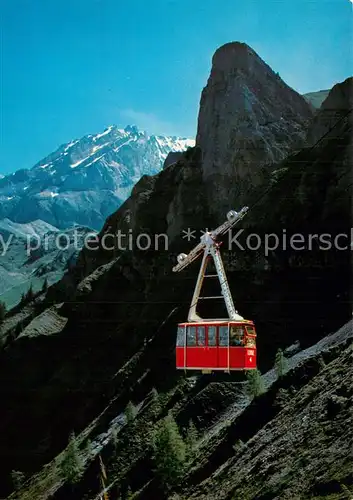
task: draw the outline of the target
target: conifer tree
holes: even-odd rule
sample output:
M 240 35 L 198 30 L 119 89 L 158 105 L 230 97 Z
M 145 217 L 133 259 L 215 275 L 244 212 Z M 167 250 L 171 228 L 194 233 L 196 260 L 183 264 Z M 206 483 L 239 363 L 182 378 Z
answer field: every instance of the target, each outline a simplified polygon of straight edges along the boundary
M 127 425 L 131 425 L 133 422 L 136 416 L 136 409 L 134 405 L 133 405 L 131 401 L 129 401 L 126 407 L 125 412 L 125 416 Z
M 79 481 L 83 473 L 83 463 L 79 453 L 79 451 L 74 432 L 72 432 L 70 436 L 68 445 L 65 451 L 61 464 L 61 471 L 64 478 L 71 484 L 73 484 Z
M 6 306 L 4 302 L 0 301 L 0 324 L 4 321 L 6 314 Z
M 29 302 L 33 300 L 34 298 L 34 294 L 32 284 L 31 284 L 27 292 L 26 297 L 26 301 Z
M 16 326 L 14 332 L 14 337 L 16 338 L 23 332 L 24 328 L 22 321 L 19 321 Z
M 129 485 L 126 492 L 126 500 L 132 500 L 134 495 L 133 494 L 131 489 Z
M 282 350 L 278 348 L 275 359 L 275 370 L 278 378 L 284 377 L 283 376 L 287 368 L 287 363 Z
M 92 450 L 92 442 L 89 438 L 86 443 L 86 452 L 89 456 L 91 454 Z
M 169 412 L 168 416 L 163 419 L 154 437 L 154 458 L 156 466 L 156 471 L 162 482 L 165 487 L 168 488 L 176 484 L 183 471 L 186 458 L 186 447 L 173 416 Z
M 195 445 L 198 439 L 198 432 L 196 427 L 192 420 L 190 420 L 189 423 L 187 430 L 185 439 L 186 449 L 187 456 L 189 460 L 193 458 Z
M 42 286 L 42 292 L 45 293 L 47 292 L 48 288 L 48 280 L 46 277 L 45 279 Z
M 119 428 L 116 424 L 112 429 L 111 433 L 113 448 L 114 446 L 114 452 L 116 453 L 118 446 L 119 439 L 118 434 Z
M 196 427 L 192 420 L 190 420 L 186 435 L 186 444 L 191 447 L 193 447 L 196 443 L 198 439 L 198 432 Z
M 161 411 L 162 407 L 161 405 L 160 396 L 157 391 L 156 388 L 153 388 L 151 392 L 152 397 L 151 398 L 151 411 L 153 415 L 153 416 L 157 417 Z
M 248 389 L 249 393 L 252 397 L 256 397 L 262 394 L 265 390 L 263 381 L 261 375 L 260 371 L 257 369 L 253 370 L 249 370 L 247 374 L 248 384 Z

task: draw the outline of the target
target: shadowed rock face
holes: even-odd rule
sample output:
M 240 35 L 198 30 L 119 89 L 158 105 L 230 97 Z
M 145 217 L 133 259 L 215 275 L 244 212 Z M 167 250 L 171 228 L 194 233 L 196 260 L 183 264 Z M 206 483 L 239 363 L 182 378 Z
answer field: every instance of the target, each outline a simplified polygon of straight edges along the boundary
M 164 169 L 173 164 L 177 162 L 182 157 L 183 153 L 181 152 L 170 152 L 165 160 L 163 165 L 163 169 Z
M 337 84 L 332 88 L 324 102 L 323 102 L 308 131 L 307 141 L 310 146 L 325 134 L 328 134 L 326 140 L 330 140 L 341 135 L 341 128 L 336 126 L 334 130 L 330 130 L 339 119 L 343 121 L 346 117 L 352 122 L 352 113 L 349 111 L 353 109 L 353 77 L 350 77 L 343 82 Z
M 202 93 L 198 123 L 197 145 L 201 147 L 203 156 L 203 177 L 207 184 L 212 186 L 208 197 L 217 198 L 216 205 L 217 213 L 224 212 L 229 206 L 226 201 L 232 193 L 239 193 L 260 181 L 260 170 L 263 165 L 281 160 L 291 151 L 303 145 L 308 121 L 313 115 L 312 108 L 305 99 L 292 89 L 246 44 L 236 42 L 227 44 L 217 50 L 213 57 L 211 74 L 207 84 Z

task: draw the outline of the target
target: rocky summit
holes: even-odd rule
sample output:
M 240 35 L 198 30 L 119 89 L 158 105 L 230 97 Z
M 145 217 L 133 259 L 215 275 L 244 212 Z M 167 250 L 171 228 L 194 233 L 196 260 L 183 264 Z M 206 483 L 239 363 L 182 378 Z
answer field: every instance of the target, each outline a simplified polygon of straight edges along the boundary
M 0 495 L 13 500 L 97 500 L 107 493 L 110 499 L 167 500 L 262 500 L 351 499 L 353 488 L 351 471 L 352 341 L 349 229 L 351 224 L 351 157 L 352 123 L 347 109 L 329 128 L 329 133 L 308 144 L 306 135 L 317 126 L 311 106 L 288 86 L 245 44 L 227 44 L 215 53 L 210 79 L 201 100 L 197 146 L 172 159 L 154 176 L 144 175 L 132 190 L 131 195 L 103 224 L 97 250 L 84 249 L 61 281 L 6 316 L 0 328 L 4 348 L 0 352 L 0 455 L 3 465 Z M 240 207 L 243 201 L 251 208 L 242 222 L 244 251 L 224 239 L 221 252 L 238 312 L 256 323 L 260 391 L 254 392 L 244 373 L 202 375 L 198 373 L 187 375 L 175 369 L 176 325 L 186 319 L 199 266 L 195 263 L 181 273 L 171 272 L 179 252 L 188 252 L 198 241 L 183 239 L 183 231 L 190 227 L 198 237 L 203 229 L 217 227 L 225 218 L 224 209 Z M 285 234 L 302 234 L 305 242 L 301 251 L 282 243 L 268 252 L 245 246 L 248 235 Z M 115 243 L 107 249 L 103 240 L 119 231 L 135 240 L 139 234 L 167 235 L 169 244 L 142 250 L 133 244 L 124 250 Z M 326 244 L 322 250 L 317 239 L 309 236 L 326 233 L 340 240 L 342 250 Z M 334 93 L 347 95 L 349 80 L 331 90 L 324 104 L 340 105 Z M 281 371 L 274 364 L 280 348 L 284 354 Z M 218 314 L 218 308 L 206 305 L 208 318 Z M 242 149 L 243 162 L 235 155 L 245 143 L 254 149 Z M 210 295 L 219 291 L 211 285 Z
M 196 144 L 202 149 L 203 178 L 210 187 L 209 197 L 225 200 L 237 194 L 241 197 L 250 186 L 261 181 L 261 167 L 282 160 L 292 151 L 300 148 L 304 145 L 307 126 L 313 115 L 313 109 L 305 99 L 286 84 L 250 47 L 243 43 L 233 42 L 220 47 L 213 56 L 211 73 L 201 97 Z M 225 203 L 221 203 L 219 214 L 225 209 Z
M 25 223 L 40 219 L 61 229 L 66 229 L 78 224 L 99 230 L 107 216 L 116 210 L 129 195 L 134 184 L 145 174 L 152 175 L 160 171 L 169 152 L 180 152 L 195 144 L 193 140 L 184 138 L 148 135 L 134 126 L 127 126 L 124 130 L 112 125 L 99 134 L 86 136 L 62 145 L 54 152 L 41 160 L 30 170 L 21 170 L 0 179 L 0 219 L 7 218 L 20 223 Z

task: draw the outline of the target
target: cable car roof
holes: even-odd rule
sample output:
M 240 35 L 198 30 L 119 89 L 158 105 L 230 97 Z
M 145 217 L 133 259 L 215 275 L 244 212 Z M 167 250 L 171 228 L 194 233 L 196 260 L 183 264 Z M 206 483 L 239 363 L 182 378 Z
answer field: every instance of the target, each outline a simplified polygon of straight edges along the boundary
M 223 319 L 203 319 L 202 321 L 192 322 L 183 322 L 178 324 L 178 326 L 204 326 L 209 324 L 213 325 L 244 324 L 247 324 L 253 326 L 255 323 L 251 320 L 244 319 L 242 320 L 233 320 L 225 318 Z

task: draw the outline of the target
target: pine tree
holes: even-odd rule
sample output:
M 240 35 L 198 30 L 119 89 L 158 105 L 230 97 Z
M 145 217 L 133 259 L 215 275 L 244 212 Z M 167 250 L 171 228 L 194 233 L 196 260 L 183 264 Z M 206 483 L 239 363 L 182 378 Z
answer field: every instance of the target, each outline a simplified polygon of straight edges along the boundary
M 130 487 L 129 485 L 126 492 L 126 494 L 125 499 L 128 500 L 132 500 L 134 496 Z
M 196 443 L 198 439 L 198 432 L 196 427 L 192 420 L 190 420 L 186 435 L 186 444 L 192 448 Z
M 193 457 L 194 453 L 194 447 L 198 439 L 198 432 L 196 427 L 192 420 L 190 420 L 189 423 L 186 434 L 185 440 L 187 457 L 190 461 Z
M 92 451 L 92 442 L 89 438 L 86 443 L 86 451 L 87 455 L 90 455 Z
M 0 324 L 4 321 L 6 314 L 6 307 L 5 303 L 0 301 Z
M 31 284 L 27 292 L 26 296 L 26 300 L 27 302 L 31 302 L 34 298 L 34 294 L 32 284 Z
M 64 453 L 64 456 L 61 463 L 61 469 L 62 475 L 69 483 L 73 484 L 79 481 L 83 473 L 83 463 L 79 453 L 79 451 L 74 432 L 72 432 L 70 436 L 68 445 Z
M 126 407 L 125 412 L 125 416 L 127 425 L 131 425 L 135 419 L 136 415 L 136 409 L 134 405 L 133 405 L 131 401 L 129 401 Z
M 275 370 L 278 378 L 284 377 L 283 376 L 287 368 L 287 363 L 282 350 L 278 348 L 275 359 Z
M 46 277 L 45 279 L 42 286 L 42 292 L 45 293 L 47 292 L 48 288 L 48 280 Z
M 11 478 L 14 490 L 16 490 L 20 489 L 23 484 L 25 480 L 25 475 L 20 471 L 13 470 L 11 473 Z
M 19 321 L 16 326 L 14 332 L 14 337 L 16 338 L 23 332 L 24 328 L 22 321 Z
M 253 370 L 249 370 L 247 374 L 248 382 L 248 388 L 249 392 L 252 397 L 256 397 L 260 395 L 264 392 L 265 392 L 264 384 L 262 379 L 260 371 L 257 369 Z
M 115 455 L 118 447 L 119 438 L 118 435 L 119 428 L 116 424 L 112 429 L 111 434 L 112 442 L 114 449 Z
M 167 417 L 162 420 L 154 437 L 154 458 L 156 466 L 156 471 L 160 478 L 163 484 L 166 488 L 170 487 L 177 483 L 183 471 L 184 465 L 186 458 L 186 447 L 173 416 L 169 413 Z
M 157 417 L 161 411 L 162 408 L 160 400 L 160 397 L 156 388 L 153 388 L 151 392 L 151 412 L 154 417 Z

